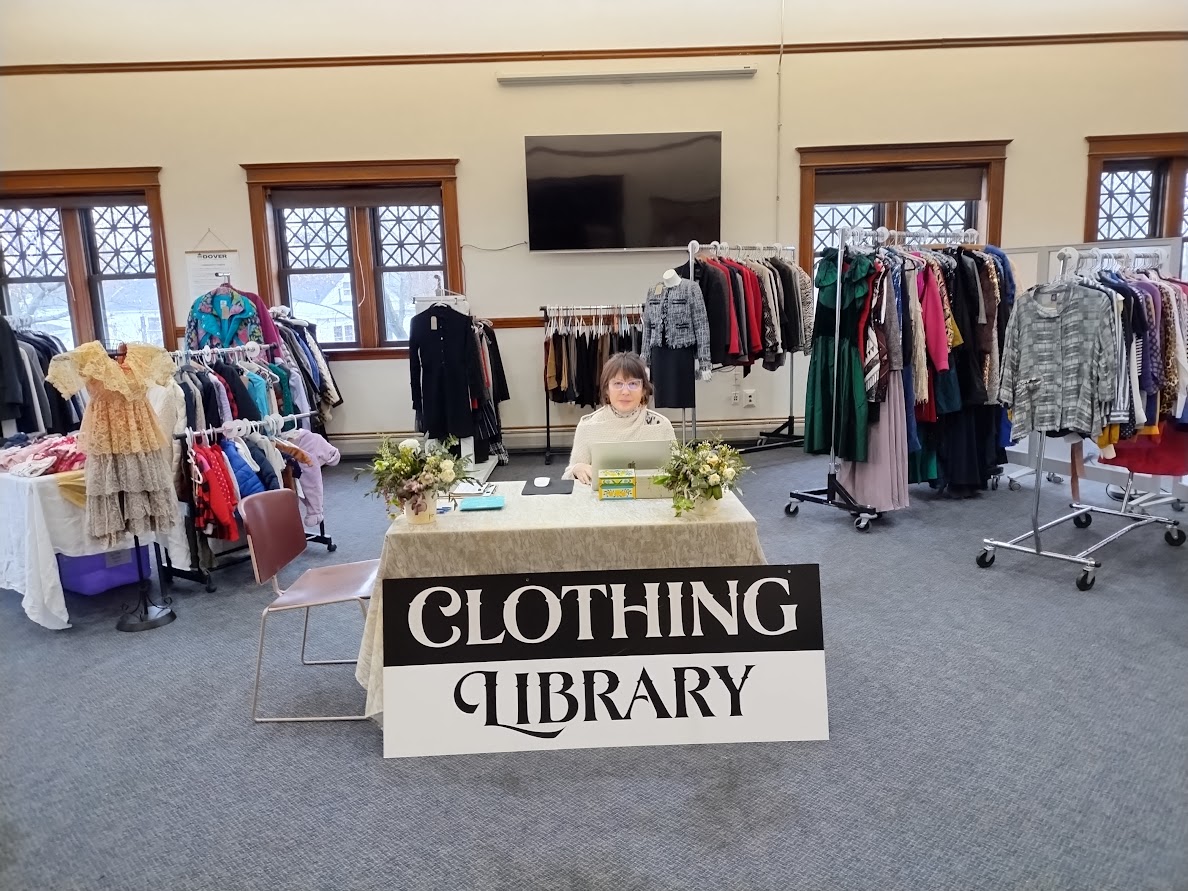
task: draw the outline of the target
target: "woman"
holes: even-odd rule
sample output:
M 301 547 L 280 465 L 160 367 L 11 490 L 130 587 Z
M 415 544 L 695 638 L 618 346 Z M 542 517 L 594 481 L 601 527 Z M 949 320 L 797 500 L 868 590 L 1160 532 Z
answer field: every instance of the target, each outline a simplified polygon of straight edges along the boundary
M 570 460 L 563 477 L 590 484 L 592 480 L 591 447 L 592 443 L 676 439 L 673 427 L 668 419 L 646 407 L 653 390 L 643 361 L 637 353 L 619 353 L 611 356 L 604 365 L 600 385 L 602 406 L 594 412 L 581 418 L 576 429 Z

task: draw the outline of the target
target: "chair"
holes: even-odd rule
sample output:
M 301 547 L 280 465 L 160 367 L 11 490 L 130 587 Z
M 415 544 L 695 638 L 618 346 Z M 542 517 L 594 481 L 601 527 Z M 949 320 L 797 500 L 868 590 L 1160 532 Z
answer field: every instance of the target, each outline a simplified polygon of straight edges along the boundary
M 305 572 L 289 587 L 281 589 L 277 575 L 306 549 L 306 538 L 296 495 L 292 490 L 283 488 L 250 495 L 240 502 L 239 509 L 244 522 L 255 578 L 260 585 L 270 580 L 277 596 L 262 612 L 256 673 L 252 699 L 252 717 L 255 722 L 304 722 L 364 720 L 366 715 L 287 717 L 258 717 L 257 709 L 266 623 L 270 614 L 299 609 L 306 611 L 300 657 L 304 665 L 353 664 L 358 660 L 306 660 L 305 655 L 310 608 L 352 602 L 358 603 L 365 619 L 372 589 L 377 577 L 379 561 L 375 560 L 313 568 Z

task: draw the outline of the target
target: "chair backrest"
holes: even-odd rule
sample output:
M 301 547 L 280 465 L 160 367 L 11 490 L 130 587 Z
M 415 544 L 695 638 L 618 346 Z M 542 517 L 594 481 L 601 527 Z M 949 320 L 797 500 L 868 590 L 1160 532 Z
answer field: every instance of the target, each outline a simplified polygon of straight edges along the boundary
M 307 543 L 296 494 L 290 489 L 283 488 L 250 495 L 242 499 L 239 508 L 248 536 L 248 541 L 257 582 L 261 584 L 271 579 L 304 551 Z

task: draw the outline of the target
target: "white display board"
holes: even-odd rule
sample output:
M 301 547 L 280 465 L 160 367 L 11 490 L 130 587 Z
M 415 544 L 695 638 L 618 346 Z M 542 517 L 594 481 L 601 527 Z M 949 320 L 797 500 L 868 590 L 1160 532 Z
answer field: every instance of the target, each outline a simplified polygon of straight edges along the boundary
M 194 299 L 228 282 L 234 283 L 238 279 L 240 267 L 238 250 L 230 249 L 215 249 L 211 250 L 198 250 L 186 252 L 187 285 L 189 298 Z
M 794 565 L 500 575 L 429 579 L 384 580 L 384 756 L 396 757 L 601 747 L 828 739 L 828 717 L 818 565 Z

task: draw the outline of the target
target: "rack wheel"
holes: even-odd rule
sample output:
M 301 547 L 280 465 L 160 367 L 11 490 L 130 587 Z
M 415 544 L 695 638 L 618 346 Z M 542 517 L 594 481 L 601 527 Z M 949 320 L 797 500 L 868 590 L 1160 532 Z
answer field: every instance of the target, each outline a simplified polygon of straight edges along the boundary
M 214 593 L 216 589 L 214 582 L 209 578 L 205 584 L 205 591 L 208 593 Z
M 976 561 L 977 565 L 982 568 L 989 568 L 995 563 L 995 553 L 992 551 L 984 550 L 977 556 Z
M 871 525 L 870 518 L 864 516 L 860 516 L 855 521 L 854 525 L 856 530 L 862 532 L 866 532 L 870 531 Z
M 1095 574 L 1089 570 L 1083 570 L 1076 582 L 1077 588 L 1081 591 L 1087 591 L 1093 588 L 1095 584 Z
M 1073 522 L 1076 527 L 1081 529 L 1088 528 L 1092 523 L 1092 515 L 1089 513 L 1082 513 L 1073 518 Z
M 798 515 L 800 507 L 799 504 L 789 502 L 784 509 L 786 516 L 790 517 L 794 517 Z
M 757 440 L 757 445 L 761 447 L 766 445 L 767 441 L 766 437 L 759 437 Z
M 1064 482 L 1064 478 L 1057 474 L 1053 472 L 1049 472 L 1047 476 L 1047 480 L 1051 483 L 1055 484 L 1059 484 Z
M 1183 529 L 1177 528 L 1169 528 L 1165 533 L 1165 541 L 1170 545 L 1176 547 L 1182 546 L 1188 538 L 1188 534 Z
M 1000 483 L 1000 479 L 997 475 L 991 478 L 990 484 L 992 491 L 998 491 Z
M 1177 499 L 1171 503 L 1172 509 L 1177 512 L 1183 512 L 1185 509 L 1185 503 L 1181 500 Z
M 1012 491 L 1020 491 L 1022 487 L 1021 483 L 1017 480 L 1012 478 L 1008 482 L 1008 488 Z
M 332 542 L 327 544 L 327 551 L 331 553 L 336 552 L 338 545 Z

